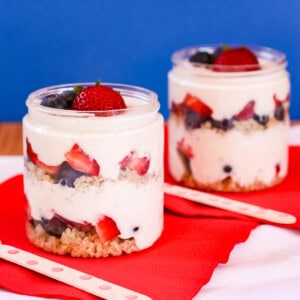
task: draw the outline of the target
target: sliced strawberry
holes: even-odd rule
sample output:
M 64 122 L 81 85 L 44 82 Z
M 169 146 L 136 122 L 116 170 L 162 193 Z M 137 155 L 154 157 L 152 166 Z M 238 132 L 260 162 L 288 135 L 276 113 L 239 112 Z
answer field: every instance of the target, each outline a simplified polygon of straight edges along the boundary
M 123 158 L 121 162 L 119 162 L 119 163 L 121 167 L 121 169 L 125 170 L 129 164 L 132 158 L 135 153 L 135 151 L 131 151 L 130 154 L 129 154 Z
M 189 145 L 187 145 L 186 146 L 185 141 L 183 137 L 177 144 L 177 150 L 184 155 L 189 158 L 193 158 L 194 156 L 192 149 L 193 148 Z
M 48 165 L 39 160 L 36 163 L 39 167 L 43 169 L 46 173 L 53 175 L 57 174 L 59 169 L 61 165 L 61 164 L 56 166 Z
M 139 157 L 132 159 L 129 165 L 128 164 L 128 168 L 137 172 L 137 174 L 141 176 L 146 174 L 149 168 L 150 164 L 150 160 L 148 157 L 144 157 L 138 158 Z
M 198 113 L 203 117 L 210 117 L 212 114 L 212 109 L 200 99 L 199 98 L 188 93 L 187 93 L 183 101 L 188 108 Z
M 74 144 L 70 151 L 64 154 L 69 165 L 73 168 L 78 171 L 89 175 L 98 176 L 100 172 L 100 167 L 96 160 L 88 156 L 80 147 L 77 143 L 75 144 Z
M 278 176 L 280 172 L 280 170 L 281 168 L 279 163 L 278 162 L 275 166 L 275 170 L 276 176 Z
M 285 102 L 289 102 L 290 100 L 290 94 L 288 93 L 286 97 L 283 99 L 279 99 L 276 94 L 273 95 L 274 105 L 275 103 L 275 108 L 279 108 L 277 107 L 281 106 L 281 104 Z
M 254 110 L 255 102 L 256 101 L 252 100 L 248 102 L 240 112 L 236 115 L 235 114 L 235 119 L 240 120 L 247 120 L 253 117 L 254 113 Z
M 110 240 L 116 237 L 120 234 L 120 231 L 117 226 L 115 222 L 112 218 L 106 216 L 102 216 L 104 217 L 100 219 L 95 227 L 96 231 L 97 234 L 101 243 L 105 243 L 105 242 Z
M 214 71 L 233 72 L 250 71 L 259 70 L 260 66 L 258 61 L 254 53 L 249 49 L 245 47 L 236 47 L 238 48 L 233 48 L 226 50 L 222 52 L 216 57 L 212 68 Z
M 32 146 L 29 141 L 27 137 L 26 139 L 26 148 L 27 154 L 31 161 L 39 167 L 43 169 L 46 173 L 53 175 L 57 174 L 58 171 L 61 165 L 57 165 L 53 166 L 54 165 L 48 165 L 41 161 L 38 157 L 38 156 L 33 150 Z
M 38 160 L 38 155 L 34 152 L 30 142 L 29 141 L 27 137 L 26 139 L 26 147 L 27 155 L 34 164 L 36 164 L 36 163 Z
M 187 110 L 187 106 L 183 103 L 175 103 L 173 100 L 171 103 L 171 110 L 174 114 L 178 115 L 183 114 L 185 114 Z
M 86 111 L 112 110 L 125 109 L 126 105 L 120 93 L 107 86 L 97 85 L 93 86 L 87 87 L 79 91 L 74 100 L 71 109 L 75 110 Z
M 135 151 L 131 151 L 129 155 L 125 156 L 120 163 L 121 169 L 124 170 L 128 169 L 132 171 L 136 171 L 138 175 L 140 175 L 141 176 L 146 174 L 149 168 L 150 164 L 150 159 L 147 157 L 138 157 Z
M 279 97 L 278 99 L 275 93 L 273 96 L 273 98 L 275 106 L 275 108 L 278 108 L 280 105 L 282 101 L 280 99 L 279 101 Z

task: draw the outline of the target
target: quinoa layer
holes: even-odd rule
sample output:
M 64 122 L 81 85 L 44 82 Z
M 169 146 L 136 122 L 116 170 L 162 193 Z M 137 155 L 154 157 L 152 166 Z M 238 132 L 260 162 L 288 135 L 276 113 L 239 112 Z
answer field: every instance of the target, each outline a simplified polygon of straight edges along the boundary
M 113 256 L 118 256 L 124 254 L 128 254 L 139 251 L 138 247 L 136 245 L 134 238 L 128 239 L 115 238 L 104 243 L 100 242 L 96 232 L 84 232 L 74 228 L 68 228 L 62 233 L 61 237 L 56 237 L 47 233 L 40 224 L 35 226 L 28 222 L 27 221 L 26 228 L 27 236 L 34 245 L 46 251 L 61 255 L 69 255 L 73 257 L 95 258 Z
M 281 176 L 276 176 L 270 184 L 267 184 L 257 180 L 252 183 L 253 184 L 247 185 L 242 185 L 238 182 L 236 182 L 229 176 L 222 180 L 207 184 L 201 183 L 197 183 L 191 174 L 184 176 L 181 183 L 185 186 L 191 187 L 192 188 L 199 189 L 207 191 L 228 192 L 247 192 L 256 191 L 272 187 L 282 182 L 284 178 L 280 177 Z

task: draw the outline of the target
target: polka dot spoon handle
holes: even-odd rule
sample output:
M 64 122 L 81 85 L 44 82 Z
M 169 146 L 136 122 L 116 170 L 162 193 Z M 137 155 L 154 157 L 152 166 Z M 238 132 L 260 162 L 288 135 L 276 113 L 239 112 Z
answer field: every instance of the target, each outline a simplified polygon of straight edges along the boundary
M 63 265 L 30 253 L 26 251 L 7 245 L 0 243 L 0 257 L 3 259 L 11 262 L 62 282 L 66 284 L 70 285 L 94 295 L 106 299 L 126 300 L 133 299 L 137 300 L 152 299 L 147 296 L 141 294 L 112 283 L 98 278 Z
M 184 198 L 188 200 L 196 202 L 210 206 L 219 208 L 252 217 L 256 219 L 263 220 L 277 224 L 283 224 L 287 225 L 296 223 L 297 220 L 296 217 L 290 214 L 279 211 L 273 210 L 235 200 L 230 199 L 225 197 L 217 196 L 212 194 L 194 190 L 189 188 L 183 187 L 176 185 L 165 183 L 164 186 L 164 193 Z

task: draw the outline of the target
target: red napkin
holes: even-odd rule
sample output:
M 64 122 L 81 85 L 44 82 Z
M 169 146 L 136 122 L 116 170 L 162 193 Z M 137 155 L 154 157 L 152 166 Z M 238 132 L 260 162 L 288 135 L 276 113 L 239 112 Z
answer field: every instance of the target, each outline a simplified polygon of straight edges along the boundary
M 19 175 L 0 185 L 1 210 L 0 215 L 0 238 L 3 243 L 12 245 L 85 272 L 147 295 L 154 299 L 167 300 L 191 299 L 210 278 L 215 267 L 220 263 L 225 263 L 231 251 L 235 244 L 246 240 L 251 230 L 257 226 L 258 222 L 247 220 L 212 218 L 186 218 L 169 213 L 165 213 L 165 226 L 162 236 L 154 246 L 138 253 L 116 257 L 94 259 L 74 258 L 50 254 L 36 248 L 26 239 L 24 227 L 24 201 L 22 176 Z M 22 294 L 47 297 L 54 297 L 71 300 L 96 299 L 95 297 L 76 289 L 0 259 L 0 287 Z

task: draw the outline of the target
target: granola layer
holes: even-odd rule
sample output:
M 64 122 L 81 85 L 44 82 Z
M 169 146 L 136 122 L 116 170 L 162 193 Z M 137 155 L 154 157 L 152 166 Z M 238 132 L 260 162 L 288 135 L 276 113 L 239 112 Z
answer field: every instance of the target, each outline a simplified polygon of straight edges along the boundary
M 48 234 L 43 228 L 41 224 L 34 225 L 27 221 L 26 228 L 27 236 L 34 245 L 46 251 L 61 255 L 68 255 L 75 257 L 95 258 L 113 256 L 118 256 L 124 253 L 128 254 L 139 251 L 134 238 L 128 239 L 115 238 L 104 243 L 100 242 L 96 232 L 87 232 L 81 231 L 75 228 L 67 228 L 60 237 L 58 237 Z

